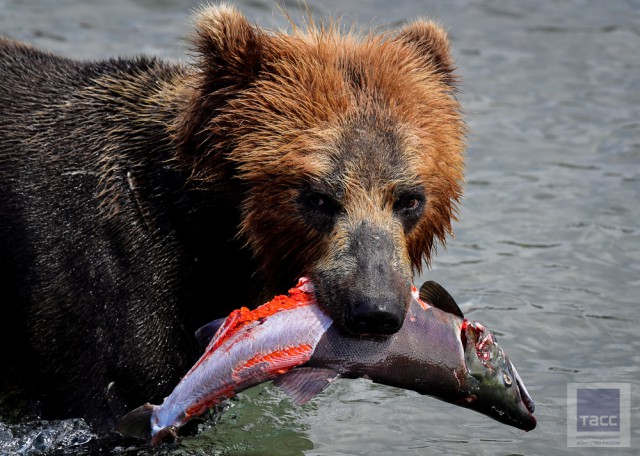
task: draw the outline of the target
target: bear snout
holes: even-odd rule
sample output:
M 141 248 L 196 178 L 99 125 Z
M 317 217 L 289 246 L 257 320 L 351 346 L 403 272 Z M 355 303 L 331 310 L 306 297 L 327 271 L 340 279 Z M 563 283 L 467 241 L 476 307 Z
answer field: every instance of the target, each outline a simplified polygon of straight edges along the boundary
M 406 256 L 401 254 L 402 246 L 396 245 L 392 233 L 375 227 L 367 222 L 363 222 L 349 233 L 345 249 L 325 263 L 326 268 L 315 274 L 316 292 L 319 302 L 327 308 L 333 317 L 346 331 L 357 334 L 388 335 L 397 332 L 402 326 L 411 298 L 411 268 Z
M 349 299 L 346 307 L 345 324 L 346 329 L 350 332 L 360 334 L 376 334 L 387 335 L 395 333 L 401 328 L 404 318 L 404 308 L 399 304 L 397 299 L 390 298 L 383 296 L 359 295 L 357 294 Z

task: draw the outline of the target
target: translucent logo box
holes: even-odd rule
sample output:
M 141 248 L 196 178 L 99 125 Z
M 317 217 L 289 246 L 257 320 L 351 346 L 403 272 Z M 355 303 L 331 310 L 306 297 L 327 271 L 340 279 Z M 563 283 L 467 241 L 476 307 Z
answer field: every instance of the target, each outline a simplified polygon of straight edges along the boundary
M 630 383 L 568 383 L 567 388 L 567 446 L 572 447 L 630 447 Z

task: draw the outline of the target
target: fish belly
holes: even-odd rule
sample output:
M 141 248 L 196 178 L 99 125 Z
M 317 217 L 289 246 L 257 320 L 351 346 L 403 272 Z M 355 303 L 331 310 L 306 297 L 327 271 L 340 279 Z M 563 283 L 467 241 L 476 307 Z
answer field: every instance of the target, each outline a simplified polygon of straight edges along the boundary
M 272 379 L 309 360 L 322 336 L 332 324 L 332 320 L 314 302 L 304 306 L 282 311 L 253 322 L 233 334 L 213 351 L 207 351 L 152 416 L 152 435 L 169 426 L 179 426 L 193 417 L 201 414 L 215 404 L 253 386 Z

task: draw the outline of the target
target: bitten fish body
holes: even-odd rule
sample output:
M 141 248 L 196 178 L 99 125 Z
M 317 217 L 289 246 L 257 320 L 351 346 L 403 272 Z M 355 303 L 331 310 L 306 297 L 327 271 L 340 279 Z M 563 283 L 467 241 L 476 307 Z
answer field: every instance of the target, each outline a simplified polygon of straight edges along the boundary
M 280 296 L 253 311 L 244 308 L 233 312 L 218 329 L 202 356 L 160 406 L 145 405 L 129 413 L 119 423 L 117 430 L 123 434 L 152 439 L 153 445 L 168 435 L 176 435 L 177 428 L 217 403 L 255 385 L 272 379 L 297 403 L 305 403 L 339 377 L 352 378 L 365 377 L 382 384 L 408 389 L 483 413 L 501 422 L 526 430 L 535 429 L 536 421 L 532 414 L 534 406 L 517 372 L 503 351 L 496 343 L 493 334 L 480 324 L 441 310 L 421 300 L 414 287 L 412 302 L 401 330 L 388 337 L 353 336 L 343 333 L 315 302 L 312 284 L 304 277 L 288 296 Z
M 183 379 L 157 410 L 152 419 L 152 432 L 155 434 L 166 428 L 201 414 L 213 405 L 243 390 L 276 377 L 309 360 L 313 349 L 333 321 L 315 305 L 307 305 L 281 311 L 263 320 L 256 320 L 215 348 L 215 356 L 210 356 L 208 351 Z
M 535 428 L 537 422 L 532 414 L 535 406 L 515 368 L 490 331 L 480 323 L 467 320 L 429 305 L 415 297 L 410 306 L 402 329 L 387 338 L 371 337 L 345 338 L 332 325 L 320 340 L 310 361 L 305 365 L 304 369 L 316 366 L 335 371 L 340 377 L 349 378 L 364 377 L 378 383 L 410 390 L 485 414 L 500 422 L 528 431 Z
M 301 280 L 297 287 L 290 290 L 289 296 L 279 296 L 253 311 L 243 308 L 234 311 L 224 321 L 208 345 L 204 353 L 160 406 L 144 405 L 125 416 L 118 425 L 117 430 L 121 433 L 145 438 L 152 437 L 152 444 L 156 444 L 168 435 L 176 436 L 177 429 L 192 418 L 200 415 L 214 405 L 246 389 L 272 379 L 309 360 L 318 341 L 333 322 L 313 301 L 312 286 L 307 280 Z

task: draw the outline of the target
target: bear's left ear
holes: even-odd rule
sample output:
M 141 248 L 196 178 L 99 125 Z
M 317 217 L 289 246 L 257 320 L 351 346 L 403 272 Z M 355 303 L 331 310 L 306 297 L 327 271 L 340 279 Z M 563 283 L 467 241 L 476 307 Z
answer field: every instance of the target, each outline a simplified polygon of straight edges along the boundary
M 455 90 L 457 78 L 454 74 L 455 65 L 450 53 L 450 46 L 447 34 L 440 26 L 431 21 L 418 20 L 403 27 L 396 35 L 395 40 L 413 48 L 424 58 L 429 67 L 442 76 L 444 82 Z

